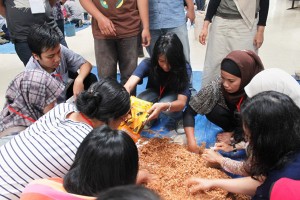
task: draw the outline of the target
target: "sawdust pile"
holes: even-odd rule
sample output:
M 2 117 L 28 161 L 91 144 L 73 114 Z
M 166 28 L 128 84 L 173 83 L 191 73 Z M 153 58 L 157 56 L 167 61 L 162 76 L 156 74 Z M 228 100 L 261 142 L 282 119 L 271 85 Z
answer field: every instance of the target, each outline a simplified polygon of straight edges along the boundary
M 202 192 L 192 195 L 185 184 L 185 181 L 189 178 L 194 176 L 208 179 L 221 178 L 230 178 L 223 172 L 214 168 L 207 167 L 207 162 L 201 158 L 201 155 L 192 153 L 186 150 L 184 146 L 177 144 L 171 142 L 169 138 L 153 138 L 146 142 L 139 148 L 140 164 L 140 169 L 146 169 L 151 173 L 157 175 L 157 180 L 150 182 L 146 186 L 157 192 L 163 199 L 167 200 L 186 199 L 184 200 L 203 199 L 201 200 L 210 199 L 251 199 L 246 196 L 229 194 L 228 192 L 218 188 Z

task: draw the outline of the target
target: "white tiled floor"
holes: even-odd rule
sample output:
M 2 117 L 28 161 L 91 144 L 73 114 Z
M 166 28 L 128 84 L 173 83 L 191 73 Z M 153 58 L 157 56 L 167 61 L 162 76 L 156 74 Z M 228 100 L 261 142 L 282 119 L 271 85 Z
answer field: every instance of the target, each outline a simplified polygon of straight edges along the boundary
M 291 7 L 292 2 L 289 0 L 270 0 L 270 6 L 267 24 L 265 31 L 265 40 L 263 45 L 259 51 L 259 54 L 266 68 L 276 67 L 281 68 L 292 74 L 293 74 L 296 69 L 300 70 L 300 8 L 290 10 L 286 10 Z M 2 108 L 4 100 L 4 95 L 8 84 L 13 78 L 17 74 L 22 71 L 24 67 L 16 54 L 0 54 L 0 108 Z M 66 38 L 69 48 L 82 55 L 93 64 L 95 64 L 93 41 L 91 30 L 91 27 L 88 28 L 76 33 L 76 37 L 68 37 Z M 202 70 L 205 54 L 206 47 L 201 45 L 195 38 L 194 33 L 194 29 L 193 27 L 189 29 L 191 56 L 191 63 L 194 70 Z M 295 1 L 295 6 L 300 6 L 299 1 Z

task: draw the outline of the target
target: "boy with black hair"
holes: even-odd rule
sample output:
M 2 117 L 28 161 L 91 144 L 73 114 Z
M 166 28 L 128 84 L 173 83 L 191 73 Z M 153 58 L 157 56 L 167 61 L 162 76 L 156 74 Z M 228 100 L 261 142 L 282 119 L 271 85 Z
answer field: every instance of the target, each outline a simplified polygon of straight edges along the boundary
M 58 103 L 63 102 L 69 98 L 74 94 L 75 99 L 79 93 L 85 89 L 86 89 L 93 83 L 97 81 L 97 77 L 91 73 L 92 65 L 81 56 L 75 53 L 69 49 L 59 43 L 60 39 L 59 35 L 47 24 L 40 25 L 34 24 L 30 29 L 27 39 L 29 47 L 32 51 L 32 55 L 26 66 L 26 70 L 37 69 L 45 70 L 57 79 L 62 82 L 63 82 L 66 87 L 66 91 L 62 93 L 58 99 Z M 71 85 L 69 85 L 72 81 L 69 79 L 74 79 L 74 83 Z M 78 69 L 80 71 L 77 73 Z

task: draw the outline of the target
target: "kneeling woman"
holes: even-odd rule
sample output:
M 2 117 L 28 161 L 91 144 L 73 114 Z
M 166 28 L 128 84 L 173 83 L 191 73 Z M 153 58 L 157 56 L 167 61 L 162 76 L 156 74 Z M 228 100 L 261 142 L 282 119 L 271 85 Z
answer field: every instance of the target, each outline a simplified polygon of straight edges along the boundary
M 190 95 L 189 86 L 189 81 L 192 71 L 190 66 L 186 61 L 183 52 L 183 47 L 181 42 L 177 35 L 173 33 L 167 33 L 167 34 L 160 36 L 155 44 L 153 51 L 153 55 L 150 60 L 148 59 L 142 61 L 124 86 L 128 92 L 131 92 L 144 77 L 148 77 L 148 82 L 145 91 L 138 95 L 138 98 L 155 103 L 148 112 L 149 113 L 148 122 L 157 118 L 162 111 L 163 112 L 177 121 L 182 115 L 182 111 L 186 105 L 188 99 Z
M 223 60 L 221 64 L 221 77 L 213 81 L 200 90 L 196 95 L 192 97 L 184 114 L 184 127 L 187 138 L 189 151 L 198 153 L 199 149 L 194 134 L 195 121 L 194 117 L 198 114 L 206 115 L 209 120 L 220 127 L 226 132 L 233 132 L 237 133 L 236 136 L 240 136 L 241 129 L 240 120 L 235 117 L 234 114 L 237 110 L 239 113 L 241 104 L 247 97 L 245 93 L 244 88 L 251 80 L 255 75 L 264 69 L 263 65 L 259 57 L 253 51 L 246 51 L 238 50 L 230 53 Z M 239 138 L 235 139 L 239 141 Z

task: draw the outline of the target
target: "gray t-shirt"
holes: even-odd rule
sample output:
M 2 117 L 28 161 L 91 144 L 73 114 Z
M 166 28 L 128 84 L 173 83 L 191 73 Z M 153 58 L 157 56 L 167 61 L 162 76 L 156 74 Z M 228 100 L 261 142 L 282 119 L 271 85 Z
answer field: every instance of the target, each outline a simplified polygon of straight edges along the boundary
M 81 66 L 82 65 L 87 62 L 82 56 L 76 53 L 62 45 L 60 45 L 61 47 L 61 59 L 60 64 L 56 69 L 55 71 L 51 73 L 51 75 L 61 82 L 66 86 L 67 86 L 70 80 L 68 73 L 68 71 L 75 72 L 79 71 L 78 70 Z M 33 58 L 33 55 L 28 62 L 25 70 L 29 70 L 36 69 L 44 70 L 37 60 Z M 66 100 L 66 89 L 60 96 L 58 99 L 58 103 L 65 102 Z
M 46 13 L 32 14 L 30 5 L 29 0 L 5 0 L 6 14 L 7 23 L 10 31 L 10 36 L 13 42 L 17 41 L 20 42 L 26 42 L 27 40 L 27 34 L 28 36 L 30 26 L 34 24 L 42 24 L 46 22 L 59 33 L 60 37 L 63 38 L 63 34 L 62 33 L 57 26 L 57 25 L 52 15 L 52 9 L 49 3 L 49 0 L 44 0 L 45 12 Z
M 82 9 L 73 1 L 68 0 L 68 2 L 67 0 L 63 6 L 67 9 L 66 10 L 68 15 L 70 15 L 69 19 L 70 21 L 74 19 L 79 19 L 83 20 Z
M 221 16 L 225 18 L 242 18 L 241 14 L 240 14 L 236 5 L 234 1 L 235 0 L 221 0 L 216 14 L 217 16 Z M 256 12 L 260 11 L 259 10 L 259 1 L 261 0 L 256 0 Z

